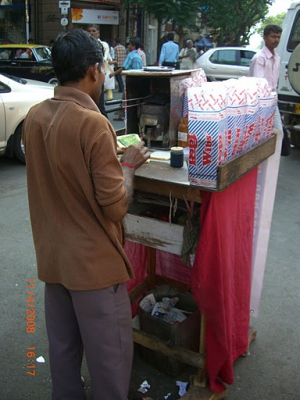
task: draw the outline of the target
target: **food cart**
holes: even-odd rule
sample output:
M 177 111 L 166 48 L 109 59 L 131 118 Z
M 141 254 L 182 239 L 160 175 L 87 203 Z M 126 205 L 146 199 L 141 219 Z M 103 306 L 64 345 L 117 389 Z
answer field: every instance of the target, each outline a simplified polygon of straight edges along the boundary
M 189 185 L 187 163 L 181 168 L 172 168 L 168 162 L 154 161 L 145 164 L 136 171 L 134 182 L 135 196 L 140 194 L 153 202 L 153 196 L 160 196 L 165 202 L 169 202 L 170 214 L 177 201 L 183 201 L 191 215 L 196 204 L 201 204 L 200 220 L 201 232 L 192 268 L 184 264 L 180 258 L 183 241 L 183 226 L 175 223 L 170 223 L 171 219 L 164 221 L 140 214 L 133 204 L 125 218 L 126 245 L 125 249 L 135 271 L 136 278 L 128 284 L 132 304 L 157 285 L 168 284 L 183 292 L 191 292 L 200 310 L 199 351 L 193 351 L 180 347 L 171 345 L 166 341 L 135 328 L 133 334 L 135 343 L 166 355 L 187 364 L 198 368 L 198 373 L 193 379 L 193 384 L 185 397 L 213 400 L 221 399 L 227 396 L 227 390 L 223 383 L 233 384 L 233 363 L 237 357 L 246 354 L 249 345 L 256 335 L 255 330 L 250 327 L 250 295 L 251 291 L 253 239 L 257 186 L 257 167 L 270 158 L 279 159 L 281 138 L 275 134 L 266 140 L 237 157 L 218 167 L 218 179 L 217 186 L 214 190 Z M 177 127 L 182 113 L 183 101 L 179 88 L 180 81 L 190 75 L 193 71 L 168 71 L 164 72 L 142 71 L 128 71 L 124 73 L 126 79 L 127 133 L 139 133 L 152 148 L 167 149 L 176 144 Z M 167 126 L 162 117 L 152 114 L 147 108 L 146 117 L 141 116 L 140 100 L 160 94 L 169 96 L 169 118 Z M 152 119 L 153 126 L 159 122 L 164 127 L 158 133 L 149 128 Z

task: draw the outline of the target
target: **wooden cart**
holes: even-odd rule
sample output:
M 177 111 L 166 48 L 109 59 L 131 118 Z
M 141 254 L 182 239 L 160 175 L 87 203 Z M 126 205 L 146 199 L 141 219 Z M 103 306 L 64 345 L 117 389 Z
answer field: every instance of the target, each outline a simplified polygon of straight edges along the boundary
M 169 253 L 180 255 L 183 239 L 183 227 L 129 213 L 125 218 L 126 240 L 146 245 L 147 257 L 147 277 L 129 292 L 132 303 L 157 285 L 168 284 L 183 292 L 190 292 L 191 288 L 188 284 L 161 276 L 156 272 L 156 250 L 163 250 Z M 136 170 L 134 185 L 135 191 L 141 192 L 145 195 L 152 194 L 202 203 L 201 190 L 208 189 L 191 186 L 188 180 L 188 170 L 186 165 L 180 169 L 173 168 L 166 162 L 151 162 Z M 186 399 L 218 400 L 227 396 L 227 389 L 222 393 L 213 393 L 207 386 L 206 361 L 206 316 L 201 313 L 200 343 L 199 352 L 194 352 L 186 349 L 173 346 L 156 337 L 134 328 L 133 335 L 136 343 L 192 366 L 198 368 L 198 374 L 193 379 L 193 383 L 188 392 Z M 149 94 L 164 93 L 169 93 L 173 116 L 170 117 L 170 146 L 175 144 L 178 125 L 182 109 L 182 97 L 179 91 L 179 80 L 190 76 L 191 71 L 175 71 L 171 73 L 157 74 L 151 74 L 141 71 L 129 71 L 125 72 L 127 91 L 127 100 L 143 98 Z M 276 147 L 276 134 L 269 139 L 218 168 L 218 182 L 216 192 L 223 191 L 273 154 Z M 127 112 L 127 133 L 138 132 L 137 116 L 135 107 L 128 107 Z M 255 330 L 249 328 L 249 345 L 256 335 Z
M 147 277 L 130 292 L 131 301 L 135 301 L 148 291 L 158 285 L 166 283 L 183 292 L 190 291 L 190 286 L 180 282 L 157 275 L 156 270 L 155 255 L 156 249 L 179 255 L 181 252 L 183 227 L 176 225 L 171 226 L 167 223 L 131 214 L 127 214 L 125 221 L 126 239 L 147 246 Z M 155 194 L 180 199 L 192 200 L 201 204 L 201 193 L 200 188 L 189 185 L 186 165 L 180 169 L 171 168 L 168 163 L 152 161 L 136 171 L 134 186 L 136 191 Z M 220 394 L 211 392 L 207 387 L 207 380 L 205 368 L 205 337 L 206 319 L 205 315 L 201 314 L 200 347 L 198 353 L 181 348 L 177 348 L 159 339 L 144 332 L 134 329 L 134 342 L 153 350 L 154 350 L 197 368 L 199 372 L 193 379 L 193 385 L 185 398 L 217 400 L 226 397 L 227 390 Z M 266 141 L 233 160 L 219 167 L 218 174 L 219 178 L 217 190 L 224 190 L 242 176 L 274 153 L 276 142 L 275 134 Z M 249 327 L 249 345 L 256 335 L 256 331 Z

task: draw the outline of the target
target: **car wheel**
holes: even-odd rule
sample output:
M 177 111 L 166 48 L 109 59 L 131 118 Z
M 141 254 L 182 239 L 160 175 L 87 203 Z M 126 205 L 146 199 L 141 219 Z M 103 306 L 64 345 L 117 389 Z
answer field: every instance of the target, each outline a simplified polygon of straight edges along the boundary
M 20 124 L 16 130 L 14 134 L 14 138 L 13 145 L 14 154 L 19 161 L 25 164 L 25 152 L 24 145 L 22 139 L 22 124 Z
M 51 77 L 48 81 L 48 83 L 54 86 L 57 86 L 59 83 L 56 77 Z

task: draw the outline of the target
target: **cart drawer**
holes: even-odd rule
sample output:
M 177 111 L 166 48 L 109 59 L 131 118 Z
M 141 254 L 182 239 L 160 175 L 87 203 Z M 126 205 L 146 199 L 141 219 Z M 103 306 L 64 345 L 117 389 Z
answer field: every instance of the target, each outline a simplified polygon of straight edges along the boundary
M 131 214 L 127 214 L 124 219 L 124 223 L 126 236 L 126 240 L 142 244 L 146 246 L 165 251 L 172 254 L 181 255 L 181 252 L 183 240 L 183 231 L 184 227 L 176 224 L 172 224 L 154 219 Z

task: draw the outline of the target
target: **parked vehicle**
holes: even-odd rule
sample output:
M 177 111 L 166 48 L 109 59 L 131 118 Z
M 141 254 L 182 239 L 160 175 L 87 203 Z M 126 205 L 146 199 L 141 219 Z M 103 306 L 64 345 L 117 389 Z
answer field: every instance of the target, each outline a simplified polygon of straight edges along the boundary
M 4 75 L 0 74 L 0 155 L 16 156 L 21 162 L 25 163 L 24 148 L 21 137 L 22 129 L 22 124 L 30 108 L 34 105 L 44 100 L 53 96 L 54 92 L 54 86 L 49 84 L 36 81 L 31 81 L 16 77 Z
M 240 47 L 220 47 L 218 48 L 213 48 L 208 50 L 196 60 L 196 64 L 205 71 L 208 81 L 215 81 L 224 80 L 232 78 L 238 78 L 242 76 L 247 76 L 251 59 L 255 55 L 255 51 Z
M 278 45 L 277 51 L 281 59 L 281 65 L 278 89 L 278 95 L 279 109 L 283 118 L 283 122 L 287 129 L 291 131 L 291 138 L 292 142 L 295 146 L 300 147 L 300 0 L 291 4 L 287 12 L 283 25 L 283 30 L 279 46 Z
M 51 59 L 51 52 L 49 47 L 40 45 L 20 44 L 7 44 L 3 45 L 0 45 L 0 73 L 5 73 L 27 79 L 31 79 L 43 81 L 55 85 L 59 84 L 55 76 Z

